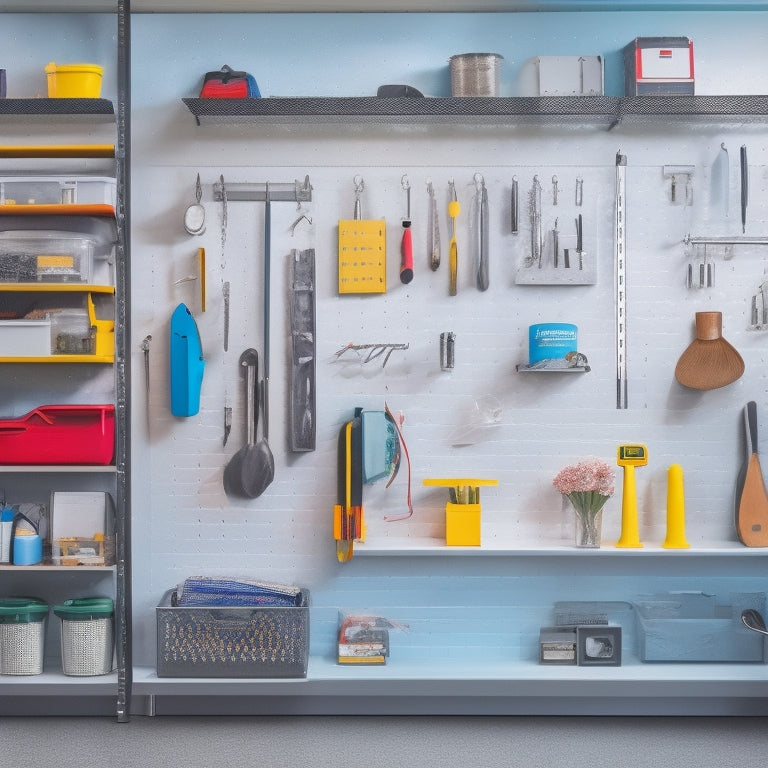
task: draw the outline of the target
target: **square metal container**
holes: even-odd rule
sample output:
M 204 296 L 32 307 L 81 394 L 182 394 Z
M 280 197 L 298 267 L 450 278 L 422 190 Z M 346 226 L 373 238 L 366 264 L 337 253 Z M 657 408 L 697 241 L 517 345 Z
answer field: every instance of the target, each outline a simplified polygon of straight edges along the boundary
M 157 628 L 157 677 L 222 678 L 306 678 L 309 653 L 309 590 L 300 591 L 300 606 L 280 607 L 189 607 L 173 605 L 175 593 L 171 590 L 166 593 L 156 610 Z
M 638 643 L 638 657 L 644 662 L 763 662 L 765 658 L 765 637 L 745 627 L 741 621 L 741 612 L 748 608 L 764 612 L 765 593 L 735 593 L 720 598 L 712 594 L 680 592 L 649 596 L 638 600 L 636 604 Z

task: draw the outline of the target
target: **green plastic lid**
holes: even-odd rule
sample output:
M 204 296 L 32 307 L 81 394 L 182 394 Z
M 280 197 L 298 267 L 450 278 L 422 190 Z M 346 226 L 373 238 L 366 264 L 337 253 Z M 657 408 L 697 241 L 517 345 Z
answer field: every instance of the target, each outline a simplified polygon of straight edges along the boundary
M 114 611 L 113 601 L 109 598 L 99 597 L 69 599 L 61 605 L 54 606 L 54 611 L 55 615 L 63 619 L 75 621 L 82 621 L 110 617 L 113 615 Z
M 22 623 L 41 622 L 47 617 L 49 610 L 48 604 L 43 601 L 36 598 L 30 598 L 20 597 L 18 598 L 0 598 L 0 623 Z

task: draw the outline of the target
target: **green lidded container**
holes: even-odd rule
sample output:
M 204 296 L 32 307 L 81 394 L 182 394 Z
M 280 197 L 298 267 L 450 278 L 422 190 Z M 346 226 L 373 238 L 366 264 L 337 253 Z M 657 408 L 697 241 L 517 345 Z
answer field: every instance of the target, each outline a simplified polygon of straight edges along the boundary
M 54 606 L 54 614 L 63 620 L 74 621 L 87 621 L 112 617 L 114 612 L 114 605 L 112 599 L 104 597 L 92 597 L 88 598 L 79 598 L 65 601 L 63 604 Z
M 113 669 L 113 643 L 114 631 L 113 626 L 114 604 L 111 598 L 97 597 L 70 599 L 53 608 L 54 614 L 61 619 L 61 645 L 62 669 L 65 675 L 81 676 L 105 675 Z
M 9 598 L 0 598 L 0 624 L 12 624 L 36 622 L 43 622 L 48 615 L 49 607 L 47 603 L 37 598 L 19 597 L 11 597 Z
M 43 601 L 36 598 L 24 597 L 0 598 L 0 675 L 35 675 L 43 673 L 44 650 L 46 621 L 50 607 Z

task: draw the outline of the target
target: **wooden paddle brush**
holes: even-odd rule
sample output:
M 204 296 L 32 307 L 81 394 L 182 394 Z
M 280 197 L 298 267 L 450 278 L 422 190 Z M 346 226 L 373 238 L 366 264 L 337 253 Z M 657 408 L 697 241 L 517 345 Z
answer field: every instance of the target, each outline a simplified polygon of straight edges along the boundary
M 695 316 L 696 328 L 696 338 L 682 354 L 675 368 L 675 376 L 679 383 L 687 387 L 700 390 L 711 390 L 731 384 L 743 375 L 745 368 L 744 361 L 736 349 L 722 337 L 722 312 L 697 312 Z

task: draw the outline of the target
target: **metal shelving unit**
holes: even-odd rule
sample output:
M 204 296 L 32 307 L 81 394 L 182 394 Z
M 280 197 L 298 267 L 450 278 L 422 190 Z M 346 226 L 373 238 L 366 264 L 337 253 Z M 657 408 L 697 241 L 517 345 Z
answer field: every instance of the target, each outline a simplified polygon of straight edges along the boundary
M 111 490 L 115 495 L 117 546 L 115 566 L 105 568 L 85 568 L 4 566 L 3 573 L 29 573 L 39 579 L 52 572 L 57 579 L 103 577 L 112 581 L 115 595 L 115 669 L 111 674 L 90 678 L 67 678 L 59 670 L 47 670 L 35 679 L 5 679 L 0 687 L 0 697 L 42 696 L 62 699 L 69 697 L 95 697 L 114 700 L 117 720 L 128 721 L 130 711 L 131 665 L 129 636 L 130 616 L 129 494 L 128 437 L 129 414 L 128 313 L 129 304 L 127 266 L 129 248 L 128 181 L 130 164 L 128 127 L 129 103 L 129 78 L 130 0 L 118 0 L 107 5 L 100 3 L 99 10 L 115 15 L 117 28 L 117 65 L 118 103 L 102 98 L 20 98 L 0 99 L 0 124 L 27 124 L 31 126 L 90 126 L 114 123 L 116 140 L 113 154 L 91 154 L 92 158 L 113 156 L 117 187 L 115 263 L 115 285 L 96 289 L 116 293 L 115 320 L 114 377 L 116 428 L 115 464 L 107 467 L 49 467 L 3 466 L 0 470 L 3 474 L 24 473 L 109 473 Z M 40 3 L 29 3 L 16 10 L 27 13 L 36 13 L 57 10 Z M 82 157 L 86 155 L 53 154 L 38 146 L 30 157 Z M 3 157 L 23 157 L 23 148 L 13 147 Z M 75 13 L 95 10 L 87 5 L 68 9 Z M 6 5 L 0 6 L 0 11 L 13 11 L 15 7 Z

